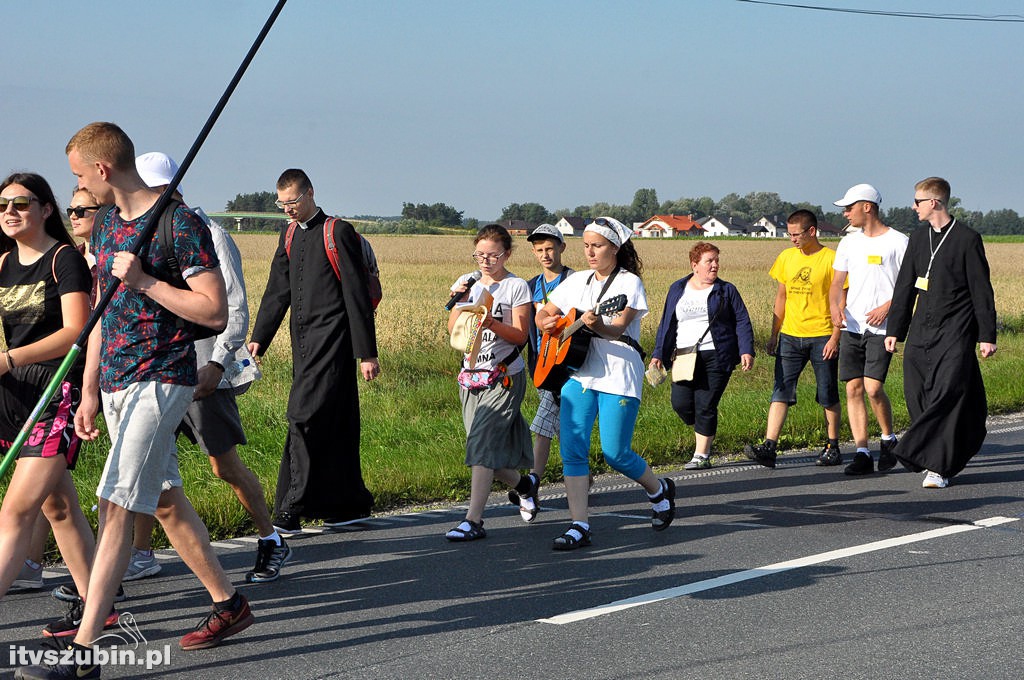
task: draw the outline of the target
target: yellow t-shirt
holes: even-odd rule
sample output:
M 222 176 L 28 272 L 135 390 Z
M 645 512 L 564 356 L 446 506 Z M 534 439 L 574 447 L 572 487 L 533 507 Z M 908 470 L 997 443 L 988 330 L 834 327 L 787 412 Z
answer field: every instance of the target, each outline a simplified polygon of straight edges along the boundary
M 831 335 L 833 329 L 829 303 L 829 291 L 834 275 L 833 266 L 835 251 L 825 246 L 812 255 L 805 255 L 799 248 L 793 247 L 785 250 L 778 256 L 769 273 L 771 277 L 786 287 L 786 299 L 785 312 L 781 332 L 796 337 L 817 337 Z

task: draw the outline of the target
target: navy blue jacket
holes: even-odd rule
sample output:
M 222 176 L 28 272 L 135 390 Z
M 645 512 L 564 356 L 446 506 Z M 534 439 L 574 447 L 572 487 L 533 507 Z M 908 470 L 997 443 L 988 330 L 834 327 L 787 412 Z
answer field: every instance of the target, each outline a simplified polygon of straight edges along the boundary
M 713 285 L 708 298 L 709 319 L 714 319 L 710 332 L 719 358 L 724 366 L 732 368 L 739 364 L 741 354 L 755 355 L 753 331 L 748 312 L 738 291 L 734 285 L 719 278 Z M 675 309 L 692 274 L 671 284 L 657 333 L 653 357 L 660 359 L 667 369 L 671 366 L 676 347 L 677 323 Z

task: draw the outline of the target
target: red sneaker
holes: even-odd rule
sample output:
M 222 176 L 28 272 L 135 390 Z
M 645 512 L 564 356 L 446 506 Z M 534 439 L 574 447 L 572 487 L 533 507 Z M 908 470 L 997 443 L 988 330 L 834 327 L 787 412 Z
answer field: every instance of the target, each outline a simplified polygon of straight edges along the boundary
M 211 612 L 197 625 L 195 630 L 185 635 L 180 641 L 181 650 L 191 650 L 211 648 L 217 646 L 226 638 L 247 628 L 254 622 L 255 618 L 251 612 L 247 599 L 239 593 L 239 604 L 236 610 L 219 612 L 211 606 Z

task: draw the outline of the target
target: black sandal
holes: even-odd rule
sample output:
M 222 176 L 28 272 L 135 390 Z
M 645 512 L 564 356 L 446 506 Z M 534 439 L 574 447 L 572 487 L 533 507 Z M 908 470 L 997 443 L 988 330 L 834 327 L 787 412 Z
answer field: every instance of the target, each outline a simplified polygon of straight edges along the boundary
M 591 531 L 575 521 L 564 534 L 554 539 L 553 545 L 553 549 L 564 551 L 573 550 L 582 547 L 591 545 Z M 579 533 L 580 538 L 576 537 L 573 532 Z
M 661 531 L 666 529 L 673 521 L 675 514 L 675 502 L 676 488 L 672 479 L 666 477 L 660 480 L 662 483 L 662 491 L 657 497 L 649 499 L 654 504 L 658 503 L 665 499 L 669 501 L 669 509 L 662 511 L 652 510 L 652 528 L 656 531 Z
M 458 542 L 463 542 L 486 538 L 486 532 L 483 527 L 483 522 L 474 522 L 469 520 L 465 520 L 457 526 L 447 532 L 445 536 L 449 541 Z

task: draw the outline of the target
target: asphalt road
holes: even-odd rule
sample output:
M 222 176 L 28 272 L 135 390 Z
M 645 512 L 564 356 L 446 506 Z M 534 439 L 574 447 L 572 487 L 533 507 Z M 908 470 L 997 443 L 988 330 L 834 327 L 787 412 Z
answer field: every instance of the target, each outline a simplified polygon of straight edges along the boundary
M 922 476 L 901 470 L 851 479 L 838 468 L 815 468 L 811 453 L 784 455 L 775 471 L 742 462 L 697 472 L 674 471 L 680 507 L 675 524 L 660 534 L 650 529 L 649 507 L 639 487 L 616 475 L 597 479 L 592 497 L 594 545 L 571 553 L 552 552 L 550 543 L 568 524 L 565 498 L 556 486 L 542 488 L 543 511 L 529 526 L 498 494 L 484 516 L 488 538 L 469 544 L 451 544 L 442 536 L 464 513 L 457 507 L 376 518 L 344 532 L 311 534 L 290 541 L 295 554 L 279 582 L 240 586 L 252 602 L 257 624 L 213 650 L 181 652 L 176 640 L 201 619 L 208 601 L 198 582 L 169 551 L 161 575 L 127 585 L 130 600 L 120 610 L 131 612 L 145 641 L 139 650 L 169 651 L 169 663 L 152 669 L 107 666 L 104 678 L 760 678 L 1019 678 L 1024 676 L 1020 636 L 1024 621 L 1024 457 L 1024 417 L 992 420 L 984 449 L 945 491 L 921 489 Z M 36 644 L 41 626 L 62 612 L 44 592 L 8 594 L 0 606 L 5 669 L 15 646 Z M 217 543 L 223 563 L 238 584 L 255 559 L 253 538 Z M 55 570 L 50 585 L 69 580 Z

